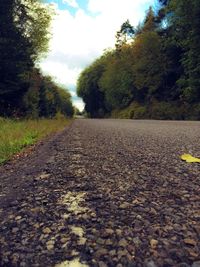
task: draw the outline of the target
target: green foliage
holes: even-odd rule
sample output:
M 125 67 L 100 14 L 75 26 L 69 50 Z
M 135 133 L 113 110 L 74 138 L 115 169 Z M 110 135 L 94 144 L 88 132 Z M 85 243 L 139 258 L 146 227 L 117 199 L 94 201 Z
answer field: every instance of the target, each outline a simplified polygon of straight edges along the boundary
M 178 83 L 183 93 L 183 96 L 189 97 L 189 101 L 194 102 L 194 101 L 198 102 L 200 99 L 200 78 L 200 45 L 199 41 L 200 37 L 200 27 L 199 29 L 200 21 L 200 6 L 198 0 L 184 0 L 182 1 L 172 0 L 169 5 L 169 10 L 172 15 L 170 18 L 172 33 L 177 45 L 182 49 L 183 53 L 182 52 L 181 62 L 183 67 L 183 71 L 180 80 Z
M 83 71 L 80 75 L 77 84 L 77 92 L 78 96 L 82 98 L 85 103 L 85 109 L 87 113 L 88 113 L 90 117 L 99 117 L 103 116 L 106 110 L 105 104 L 104 101 L 104 93 L 101 89 L 99 83 L 99 81 L 105 69 L 105 65 L 107 60 L 111 57 L 111 53 L 107 53 L 107 54 L 103 56 L 97 60 L 90 66 Z
M 140 106 L 136 107 L 136 108 L 132 110 L 132 119 L 142 119 L 146 118 L 148 113 L 147 112 L 147 108 L 144 106 Z
M 200 102 L 198 103 L 197 103 L 193 105 L 188 113 L 189 113 L 189 119 L 192 120 L 200 120 Z
M 147 108 L 139 103 L 134 101 L 128 107 L 124 109 L 118 110 L 117 109 L 112 111 L 111 116 L 111 117 L 115 118 L 128 119 L 144 119 L 146 117 L 147 113 Z
M 61 112 L 65 116 L 70 118 L 73 114 L 73 108 L 70 94 L 60 86 L 55 84 L 50 77 L 43 76 L 35 66 L 39 60 L 48 50 L 48 43 L 50 36 L 48 31 L 52 15 L 52 11 L 48 5 L 43 4 L 38 0 L 7 0 L 0 3 L 0 23 L 1 27 L 0 36 L 0 74 L 1 78 L 0 83 L 0 115 L 7 116 L 21 117 L 25 115 L 26 117 L 31 118 L 45 117 L 50 118 L 54 117 L 57 112 Z
M 143 33 L 146 32 L 151 32 L 156 30 L 157 28 L 156 18 L 152 7 L 151 6 L 147 12 L 144 22 L 143 26 L 141 30 Z
M 176 104 L 178 103 L 161 102 L 153 101 L 150 107 L 149 114 L 150 118 L 154 119 L 169 120 L 178 120 L 182 119 L 182 115 L 180 111 L 181 111 L 180 107 Z
M 57 112 L 60 111 L 60 113 L 67 117 L 72 117 L 74 113 L 74 109 L 71 100 L 71 96 L 68 92 L 68 91 L 60 87 L 57 87 L 57 101 L 56 106 Z
M 24 107 L 25 109 L 26 115 L 28 118 L 32 118 L 35 119 L 39 117 L 39 92 L 38 88 L 30 87 L 26 93 L 23 98 Z
M 49 36 L 48 30 L 50 23 L 52 12 L 43 4 L 42 4 L 37 0 L 8 0 L 0 2 L 0 23 L 1 27 L 0 36 L 0 74 L 1 78 L 0 85 L 0 114 L 9 116 L 14 115 L 20 115 L 22 112 L 21 107 L 22 99 L 29 87 L 29 76 L 32 72 L 35 64 L 43 53 L 47 51 Z
M 200 9 L 199 0 L 160 0 L 161 8 L 156 12 L 150 7 L 143 22 L 134 29 L 128 21 L 122 24 L 120 31 L 117 32 L 115 49 L 110 53 L 106 53 L 83 71 L 78 84 L 78 92 L 86 104 L 86 110 L 90 116 L 95 117 L 102 108 L 104 116 L 139 119 L 140 118 L 165 119 L 199 119 L 200 87 L 200 21 Z
M 105 68 L 102 76 L 99 82 L 101 89 L 105 95 L 105 102 L 108 109 L 124 108 L 130 103 L 133 97 L 133 91 L 132 93 L 133 85 L 132 65 L 132 61 L 130 61 L 130 56 L 131 54 L 130 47 L 125 45 L 125 46 L 121 47 L 121 51 L 114 54 L 112 56 L 109 60 Z
M 150 31 L 150 32 L 145 31 L 145 32 L 136 37 L 133 47 L 135 58 L 135 63 L 133 66 L 133 73 L 135 77 L 134 83 L 137 89 L 140 90 L 147 88 L 148 90 L 148 95 L 150 96 L 156 93 L 157 90 L 162 86 L 163 82 L 163 77 L 165 73 L 166 69 L 166 60 L 165 56 L 162 52 L 162 41 L 160 36 L 155 32 Z
M 34 70 L 36 71 L 32 74 L 32 80 L 31 78 L 30 86 L 26 94 L 24 95 L 23 100 L 24 111 L 26 115 L 26 117 L 31 118 L 36 118 L 41 117 L 52 118 L 59 112 L 66 117 L 72 117 L 74 112 L 73 106 L 72 105 L 71 96 L 68 91 L 57 85 L 50 77 L 46 77 L 42 76 L 38 70 Z
M 65 119 L 65 116 L 59 111 L 55 114 L 54 119 L 58 120 Z

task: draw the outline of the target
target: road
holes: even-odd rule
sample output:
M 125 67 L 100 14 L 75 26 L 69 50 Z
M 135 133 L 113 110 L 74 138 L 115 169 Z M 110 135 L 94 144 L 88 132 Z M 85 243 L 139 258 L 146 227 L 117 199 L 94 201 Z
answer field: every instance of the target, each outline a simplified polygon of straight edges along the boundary
M 161 266 L 200 267 L 200 164 L 182 162 L 180 157 L 184 152 L 200 158 L 200 122 L 137 121 L 127 120 L 100 120 L 78 119 L 63 132 L 37 145 L 32 152 L 25 153 L 20 157 L 0 168 L 1 185 L 0 198 L 0 266 L 19 266 L 23 267 L 42 266 L 80 266 L 154 267 Z

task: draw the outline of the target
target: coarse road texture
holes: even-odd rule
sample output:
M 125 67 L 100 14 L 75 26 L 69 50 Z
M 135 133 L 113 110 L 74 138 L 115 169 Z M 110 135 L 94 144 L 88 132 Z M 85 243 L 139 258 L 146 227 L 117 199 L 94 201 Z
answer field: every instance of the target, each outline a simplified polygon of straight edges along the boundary
M 63 132 L 37 145 L 32 151 L 8 163 L 0 168 L 1 185 L 0 198 L 0 266 L 15 266 L 26 267 L 39 266 L 44 267 L 83 266 L 152 267 L 159 266 L 200 267 L 200 164 L 196 163 L 191 164 L 181 161 L 180 156 L 184 153 L 190 153 L 194 156 L 200 157 L 200 122 L 135 121 L 127 120 L 97 120 L 81 119 L 75 121 Z

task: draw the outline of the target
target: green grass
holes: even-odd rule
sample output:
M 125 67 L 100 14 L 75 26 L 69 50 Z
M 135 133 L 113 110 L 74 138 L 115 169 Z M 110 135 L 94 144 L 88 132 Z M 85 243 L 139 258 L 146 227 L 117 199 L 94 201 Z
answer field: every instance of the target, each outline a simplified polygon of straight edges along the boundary
M 23 149 L 28 146 L 33 144 L 42 139 L 50 134 L 57 132 L 63 129 L 66 125 L 70 123 L 70 120 L 59 118 L 61 119 L 55 119 L 49 120 L 51 119 L 31 120 L 20 120 L 20 121 L 4 119 L 5 118 L 0 118 L 0 164 L 4 163 L 11 158 L 14 154 L 18 153 Z

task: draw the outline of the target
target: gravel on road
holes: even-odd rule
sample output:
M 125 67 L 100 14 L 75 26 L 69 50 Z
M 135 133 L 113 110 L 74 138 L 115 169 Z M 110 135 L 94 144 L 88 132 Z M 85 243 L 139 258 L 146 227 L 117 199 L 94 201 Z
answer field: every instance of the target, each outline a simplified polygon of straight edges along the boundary
M 0 266 L 41 267 L 47 266 L 58 267 L 72 266 L 117 267 L 171 267 L 200 267 L 200 164 L 181 161 L 180 156 L 185 153 L 189 153 L 196 157 L 200 157 L 200 122 L 110 120 L 77 119 L 61 133 L 35 146 L 31 153 L 25 153 L 20 157 L 0 167 L 1 186 L 0 191 Z

